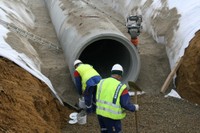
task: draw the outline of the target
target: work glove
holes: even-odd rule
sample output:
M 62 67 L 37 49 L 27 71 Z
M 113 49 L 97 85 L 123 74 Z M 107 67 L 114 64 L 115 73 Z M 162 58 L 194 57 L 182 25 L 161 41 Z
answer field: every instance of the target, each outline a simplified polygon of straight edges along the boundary
M 88 106 L 86 104 L 86 110 L 87 114 L 89 114 L 93 112 L 92 105 Z
M 134 104 L 135 108 L 135 111 L 138 111 L 139 109 L 139 105 L 138 104 Z

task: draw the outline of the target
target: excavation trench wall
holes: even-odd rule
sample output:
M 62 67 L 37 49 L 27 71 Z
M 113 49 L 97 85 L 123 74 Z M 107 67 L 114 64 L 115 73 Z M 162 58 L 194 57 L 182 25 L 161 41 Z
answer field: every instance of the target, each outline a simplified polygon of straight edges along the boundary
M 200 5 L 199 1 L 195 0 L 184 1 L 178 0 L 177 1 L 171 0 L 114 0 L 102 0 L 105 4 L 113 8 L 117 12 L 124 16 L 124 20 L 129 14 L 136 15 L 141 14 L 143 17 L 143 31 L 147 32 L 159 43 L 165 45 L 171 68 L 172 70 L 181 57 L 183 57 L 183 60 L 178 71 L 174 77 L 175 81 L 174 84 L 177 90 L 181 97 L 190 101 L 200 104 L 200 95 L 199 82 L 200 78 L 199 73 L 200 72 L 199 61 L 200 56 L 199 55 L 199 42 L 200 19 L 199 15 L 200 9 Z
M 112 24 L 106 16 L 97 10 L 92 8 L 82 1 L 72 1 L 46 0 L 46 4 L 49 10 L 50 16 L 55 27 L 56 32 L 62 46 L 70 71 L 72 76 L 74 70 L 73 63 L 76 59 L 80 59 L 85 63 L 89 63 L 100 73 L 103 78 L 110 76 L 110 71 L 113 65 L 117 63 L 121 64 L 124 69 L 124 76 L 123 81 L 126 82 L 129 80 L 135 81 L 137 79 L 140 69 L 140 60 L 139 55 L 136 49 L 124 35 Z
M 125 1 L 118 0 L 112 1 L 114 0 L 102 0 L 106 5 L 111 7 L 117 12 L 124 16 L 124 20 L 126 20 L 126 17 L 130 15 L 143 15 L 143 31 L 148 32 L 157 42 L 165 45 L 166 49 L 169 59 L 171 68 L 173 68 L 179 58 L 183 56 L 185 52 L 185 48 L 187 48 L 190 42 L 194 37 L 196 32 L 200 29 L 200 24 L 199 26 L 200 20 L 199 14 L 200 8 L 199 10 L 200 3 L 195 0 L 186 1 L 183 5 L 182 1 L 178 1 L 174 2 L 173 0 L 123 0 Z M 94 0 L 92 1 L 98 1 Z

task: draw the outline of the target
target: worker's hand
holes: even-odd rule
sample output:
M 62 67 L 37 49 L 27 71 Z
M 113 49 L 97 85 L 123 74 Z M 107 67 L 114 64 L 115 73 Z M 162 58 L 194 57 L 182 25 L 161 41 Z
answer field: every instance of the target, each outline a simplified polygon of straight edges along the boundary
M 92 112 L 92 105 L 88 106 L 86 104 L 86 110 L 87 114 L 93 113 Z
M 137 111 L 139 110 L 139 105 L 138 104 L 134 104 L 136 112 Z

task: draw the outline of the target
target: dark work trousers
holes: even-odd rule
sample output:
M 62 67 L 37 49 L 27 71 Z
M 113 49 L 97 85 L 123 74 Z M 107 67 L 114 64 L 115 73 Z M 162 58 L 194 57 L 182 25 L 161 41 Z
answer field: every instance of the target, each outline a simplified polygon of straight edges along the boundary
M 122 133 L 121 128 L 122 130 L 121 125 L 121 120 L 115 120 L 108 118 L 98 115 L 97 115 L 101 130 L 101 133 Z
M 96 110 L 96 88 L 94 86 L 93 90 L 92 95 L 93 93 L 92 100 L 92 112 L 94 112 L 95 114 Z
M 85 104 L 88 106 L 92 105 L 92 108 L 90 113 L 94 112 L 95 114 L 96 108 L 96 90 L 95 86 L 92 86 L 88 87 L 87 91 L 85 91 L 84 96 L 85 100 Z

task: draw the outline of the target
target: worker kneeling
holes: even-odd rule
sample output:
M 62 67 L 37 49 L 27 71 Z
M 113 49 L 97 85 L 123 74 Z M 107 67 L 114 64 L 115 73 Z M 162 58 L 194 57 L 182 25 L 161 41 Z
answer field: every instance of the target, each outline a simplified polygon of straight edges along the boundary
M 96 112 L 101 129 L 101 133 L 118 133 L 122 132 L 121 121 L 126 115 L 125 110 L 128 110 L 133 112 L 139 110 L 139 107 L 136 103 L 135 105 L 130 102 L 130 98 L 127 87 L 126 85 L 121 83 L 120 81 L 122 78 L 123 73 L 123 69 L 121 65 L 117 64 L 115 64 L 112 68 L 111 73 L 111 77 L 110 77 L 103 79 L 98 83 L 96 93 Z

